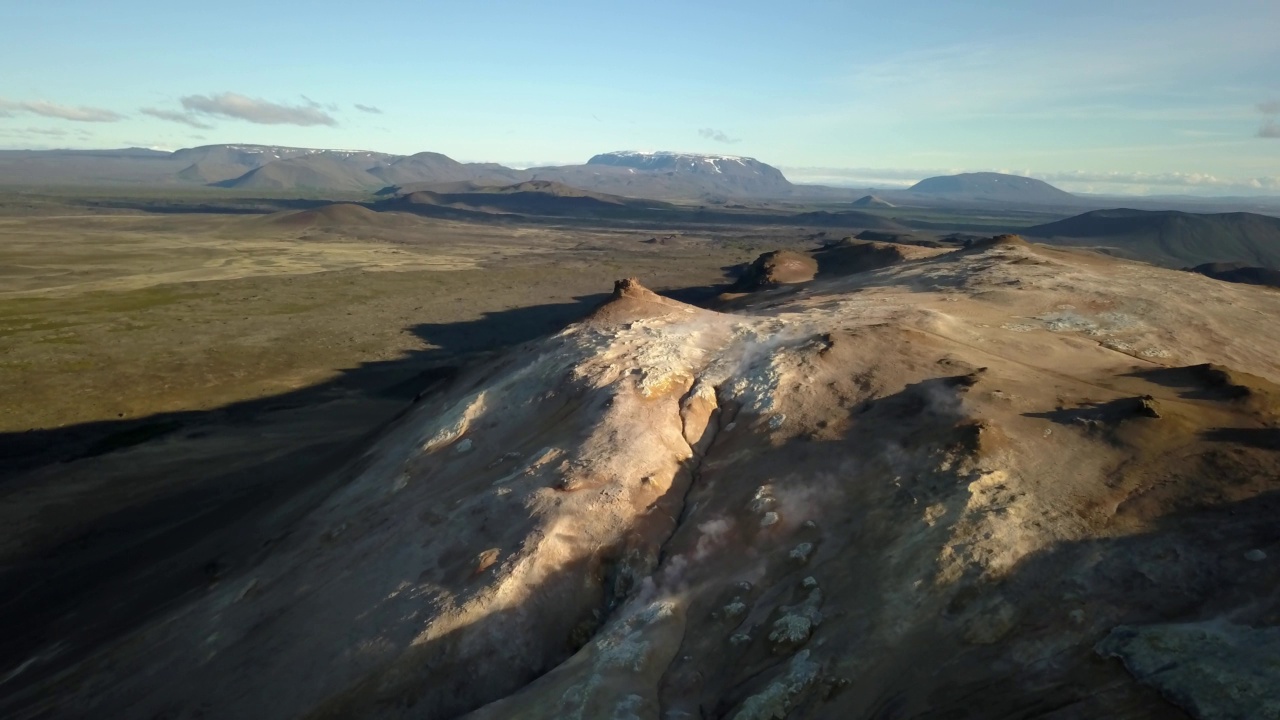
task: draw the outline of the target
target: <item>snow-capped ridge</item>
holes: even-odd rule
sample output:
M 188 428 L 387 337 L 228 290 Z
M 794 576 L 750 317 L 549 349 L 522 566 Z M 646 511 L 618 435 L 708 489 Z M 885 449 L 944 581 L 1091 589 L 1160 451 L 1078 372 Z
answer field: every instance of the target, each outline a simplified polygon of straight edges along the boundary
M 625 150 L 598 154 L 588 160 L 587 166 L 599 166 L 604 165 L 642 170 L 669 172 L 684 172 L 723 174 L 727 172 L 736 176 L 766 178 L 770 181 L 786 182 L 780 171 L 754 158 L 729 155 L 643 150 Z
M 760 162 L 754 158 L 742 156 L 671 151 L 637 150 L 624 150 L 622 151 L 613 151 L 600 154 L 594 157 L 610 156 L 629 157 L 647 157 L 682 158 L 710 160 L 722 160 Z

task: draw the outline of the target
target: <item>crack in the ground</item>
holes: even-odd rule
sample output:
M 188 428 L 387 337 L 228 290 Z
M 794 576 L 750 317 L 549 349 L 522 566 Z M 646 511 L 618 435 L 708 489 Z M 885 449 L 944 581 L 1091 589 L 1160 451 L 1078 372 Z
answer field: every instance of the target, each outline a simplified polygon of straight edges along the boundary
M 685 407 L 696 397 L 699 390 L 699 385 L 696 379 L 691 388 L 680 401 L 682 433 L 689 445 L 691 456 L 685 463 L 685 467 L 689 474 L 689 479 L 681 498 L 679 512 L 674 518 L 674 522 L 671 532 L 659 546 L 658 561 L 655 572 L 661 569 L 668 556 L 668 546 L 687 520 L 690 513 L 689 498 L 701 476 L 701 468 L 712 448 L 719 433 L 718 417 L 720 410 L 717 400 L 720 392 L 720 386 L 713 387 L 711 397 L 712 408 L 709 412 L 700 438 L 694 443 L 689 443 L 688 415 Z M 703 446 L 702 450 L 697 449 L 699 445 Z

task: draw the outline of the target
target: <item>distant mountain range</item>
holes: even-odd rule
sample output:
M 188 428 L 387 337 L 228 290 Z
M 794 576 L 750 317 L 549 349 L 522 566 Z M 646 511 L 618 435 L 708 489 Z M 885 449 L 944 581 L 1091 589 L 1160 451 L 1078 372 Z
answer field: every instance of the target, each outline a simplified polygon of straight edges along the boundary
M 1076 196 L 1035 179 L 1008 174 L 981 172 L 927 178 L 907 189 L 861 189 L 792 183 L 775 167 L 750 157 L 658 151 L 617 151 L 595 155 L 584 164 L 516 169 L 493 163 L 462 163 L 434 151 L 403 155 L 357 150 L 343 150 L 221 143 L 169 152 L 138 148 L 107 150 L 0 150 L 0 187 L 66 186 L 217 187 L 275 194 L 401 195 L 433 185 L 462 182 L 503 187 L 531 181 L 549 181 L 592 192 L 651 200 L 686 201 L 740 210 L 775 201 L 809 204 L 838 204 L 879 213 L 913 207 L 1023 210 L 1066 214 L 1107 206 L 1102 198 Z M 1129 199 L 1138 207 L 1262 211 L 1280 209 L 1275 200 L 1186 198 L 1182 200 Z
M 724 206 L 735 200 L 780 200 L 852 202 L 866 191 L 790 183 L 779 169 L 750 157 L 655 151 L 617 151 L 594 155 L 585 164 L 515 169 L 492 163 L 461 163 L 439 153 L 425 152 L 407 156 L 357 150 L 332 150 L 241 144 L 222 144 L 183 149 L 171 153 L 137 148 L 103 150 L 0 151 L 0 185 L 86 185 L 205 186 L 276 192 L 323 192 L 402 194 L 424 184 L 464 182 L 507 185 L 530 181 L 549 181 L 600 193 L 661 200 L 695 200 Z M 887 209 L 897 205 L 979 202 L 1073 204 L 1074 196 L 1035 180 L 990 172 L 926 179 L 908 191 L 889 191 L 885 197 L 865 198 L 855 206 Z
M 1110 209 L 1089 212 L 1062 220 L 1023 229 L 1022 234 L 1055 244 L 1101 248 L 1115 254 L 1173 267 L 1197 266 L 1206 263 L 1239 263 L 1262 268 L 1280 269 L 1280 218 L 1250 213 L 1195 214 L 1176 211 L 1152 211 L 1128 209 Z
M 492 163 L 461 163 L 439 153 L 425 152 L 407 156 L 356 150 L 327 150 L 255 145 L 212 145 L 179 150 L 171 153 L 134 148 L 110 151 L 57 150 L 43 151 L 0 151 L 0 185 L 204 185 L 234 189 L 392 194 L 422 184 L 469 182 L 504 185 L 532 181 L 551 181 L 591 191 L 656 199 L 701 199 L 713 202 L 736 198 L 786 198 L 807 191 L 808 186 L 793 186 L 778 169 L 748 157 L 665 152 L 620 151 L 595 155 L 585 164 L 519 170 Z

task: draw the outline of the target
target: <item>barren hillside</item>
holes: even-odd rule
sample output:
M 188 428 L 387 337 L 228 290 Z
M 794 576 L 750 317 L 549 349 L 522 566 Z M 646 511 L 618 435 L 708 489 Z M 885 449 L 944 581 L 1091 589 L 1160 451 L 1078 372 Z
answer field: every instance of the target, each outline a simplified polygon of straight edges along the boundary
M 1280 713 L 1280 525 L 1280 326 L 1280 293 L 1080 252 L 1035 246 L 1007 236 L 955 252 L 860 250 L 841 267 L 866 271 L 758 291 L 723 312 L 680 304 L 626 280 L 589 319 L 469 370 L 420 404 L 369 450 L 351 479 L 246 569 L 217 579 L 207 591 L 76 667 L 38 682 L 25 681 L 76 638 L 51 638 L 42 653 L 4 669 L 14 691 L 0 707 L 6 717 L 615 718 L 1262 718 Z

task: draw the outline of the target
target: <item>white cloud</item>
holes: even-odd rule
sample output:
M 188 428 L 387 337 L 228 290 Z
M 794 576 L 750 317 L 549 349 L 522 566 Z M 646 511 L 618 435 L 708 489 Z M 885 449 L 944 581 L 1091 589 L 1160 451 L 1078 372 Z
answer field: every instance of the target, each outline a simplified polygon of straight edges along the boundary
M 212 126 L 201 121 L 194 114 L 151 108 L 141 108 L 139 112 L 164 120 L 184 124 L 197 129 L 211 129 Z
M 1262 102 L 1257 105 L 1257 109 L 1265 115 L 1270 116 L 1257 131 L 1257 136 L 1263 138 L 1280 138 L 1280 122 L 1277 122 L 1276 116 L 1280 114 L 1280 99 L 1276 99 Z
M 196 95 L 180 98 L 181 105 L 189 112 L 238 119 L 259 124 L 282 124 L 302 126 L 313 126 L 317 125 L 336 126 L 338 121 L 316 105 L 287 105 L 227 92 L 212 96 Z
M 1059 172 L 1030 173 L 1030 176 L 1053 183 L 1080 186 L 1106 186 L 1143 188 L 1148 190 L 1155 189 L 1209 190 L 1235 192 L 1271 191 L 1280 190 L 1280 177 L 1234 178 L 1223 177 L 1205 173 L 1183 172 L 1150 173 L 1138 172 L 1113 172 L 1057 171 Z
M 305 95 L 300 95 L 306 105 L 309 107 L 317 109 L 323 109 L 331 111 L 337 111 L 339 108 L 338 104 L 334 103 L 323 104 Z
M 828 110 L 834 122 L 871 118 L 915 121 L 940 114 L 949 119 L 997 117 L 1051 120 L 1107 118 L 1162 121 L 1243 119 L 1251 115 L 1250 103 L 1229 97 L 1237 91 L 1221 87 L 1222 72 L 1264 67 L 1273 60 L 1275 49 L 1274 22 L 1280 22 L 1280 4 L 1271 4 L 1246 15 L 1210 6 L 1143 19 L 1143 32 L 1135 35 L 1129 23 L 1084 25 L 999 37 L 998 41 L 966 42 L 863 58 L 847 69 L 831 90 L 831 97 L 840 99 Z M 1215 88 L 1215 96 L 1208 100 L 1200 88 Z
M 711 128 L 702 128 L 698 130 L 699 137 L 721 143 L 730 144 L 735 144 L 741 141 L 741 139 L 731 137 L 722 131 Z
M 354 108 L 364 113 L 377 114 L 383 114 L 383 111 L 379 108 L 375 106 L 366 105 L 358 103 L 354 103 Z
M 78 122 L 113 122 L 123 119 L 124 116 L 110 110 L 85 106 L 72 107 L 43 100 L 29 101 L 11 101 L 0 98 L 0 115 L 8 117 L 15 114 L 26 113 Z

